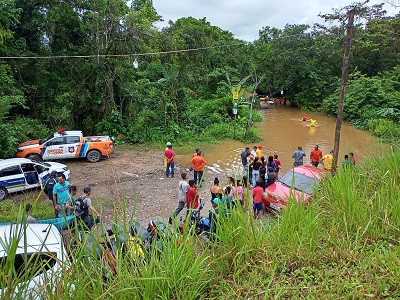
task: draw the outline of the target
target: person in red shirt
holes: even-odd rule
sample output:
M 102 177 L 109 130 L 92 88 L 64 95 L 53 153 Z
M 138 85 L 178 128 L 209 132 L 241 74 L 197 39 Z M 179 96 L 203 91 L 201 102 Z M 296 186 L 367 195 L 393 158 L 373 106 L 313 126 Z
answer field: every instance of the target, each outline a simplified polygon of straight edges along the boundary
M 174 152 L 172 149 L 172 145 L 171 143 L 167 143 L 167 149 L 164 154 L 166 162 L 167 162 L 166 169 L 166 177 L 170 177 L 170 175 L 173 179 L 174 175 Z
M 197 185 L 195 181 L 193 180 L 189 180 L 189 187 L 186 194 L 187 199 L 186 203 L 187 209 L 197 209 L 199 206 L 199 196 L 197 192 Z
M 276 167 L 275 171 L 276 175 L 276 179 L 278 179 L 278 175 L 281 168 L 281 163 L 279 159 L 278 158 L 278 154 L 274 154 L 274 160 Z
M 256 220 L 259 216 L 260 212 L 262 209 L 262 203 L 263 189 L 261 186 L 261 182 L 259 181 L 256 182 L 256 187 L 252 190 L 253 202 L 253 207 L 254 217 Z
M 310 160 L 311 164 L 315 167 L 318 167 L 318 165 L 322 159 L 322 151 L 320 150 L 318 145 L 315 145 L 314 150 L 311 151 L 310 156 Z
M 204 158 L 201 154 L 201 151 L 199 151 L 197 155 L 198 156 L 193 156 L 191 160 L 190 159 L 190 164 L 193 165 L 194 173 L 194 180 L 197 184 L 198 182 L 201 184 L 203 176 L 203 166 L 207 164 L 206 160 Z
M 352 152 L 348 153 L 350 154 L 350 159 L 353 165 L 357 164 L 356 163 L 355 156 L 354 158 L 354 153 Z

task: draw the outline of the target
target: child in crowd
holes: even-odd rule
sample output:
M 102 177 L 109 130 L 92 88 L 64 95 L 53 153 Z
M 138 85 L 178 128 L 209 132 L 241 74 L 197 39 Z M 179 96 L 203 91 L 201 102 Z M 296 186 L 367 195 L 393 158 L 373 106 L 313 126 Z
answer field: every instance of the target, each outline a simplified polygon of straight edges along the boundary
M 197 184 L 195 180 L 189 180 L 189 187 L 187 191 L 187 201 L 186 206 L 187 204 L 187 209 L 197 209 L 199 205 L 199 196 L 197 193 Z
M 233 198 L 231 194 L 231 190 L 232 190 L 231 186 L 228 186 L 224 188 L 224 194 L 222 198 L 221 204 L 225 206 L 228 210 L 229 209 L 232 207 L 232 202 Z
M 254 218 L 257 219 L 259 218 L 260 211 L 262 210 L 262 203 L 263 189 L 261 186 L 261 182 L 259 181 L 256 182 L 256 187 L 252 190 L 253 202 L 253 206 Z

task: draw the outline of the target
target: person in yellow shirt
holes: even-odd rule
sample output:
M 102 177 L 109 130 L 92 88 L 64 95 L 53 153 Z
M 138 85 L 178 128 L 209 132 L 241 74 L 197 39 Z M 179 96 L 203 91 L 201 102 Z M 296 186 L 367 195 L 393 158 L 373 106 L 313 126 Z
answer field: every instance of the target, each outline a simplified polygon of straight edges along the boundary
M 333 160 L 333 151 L 334 150 L 330 151 L 330 153 L 323 156 L 322 155 L 322 160 L 325 170 L 330 171 L 332 170 Z
M 317 120 L 313 118 L 310 118 L 310 126 L 312 127 L 316 127 L 317 123 Z
M 258 161 L 261 161 L 261 157 L 263 156 L 262 151 L 261 149 L 263 148 L 262 145 L 258 145 L 256 152 L 256 156 L 258 157 Z

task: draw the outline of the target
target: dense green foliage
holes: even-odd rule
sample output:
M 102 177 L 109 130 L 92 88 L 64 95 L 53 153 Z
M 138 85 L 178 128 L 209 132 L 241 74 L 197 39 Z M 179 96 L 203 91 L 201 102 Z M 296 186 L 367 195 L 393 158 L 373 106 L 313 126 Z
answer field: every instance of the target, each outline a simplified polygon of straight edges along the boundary
M 267 216 L 263 222 L 254 220 L 250 209 L 244 211 L 238 208 L 228 217 L 219 215 L 218 243 L 203 244 L 191 234 L 172 234 L 162 242 L 165 251 L 159 253 L 155 248 L 146 264 L 134 259 L 128 259 L 119 252 L 117 256 L 117 274 L 112 279 L 101 261 L 95 259 L 87 260 L 87 253 L 80 248 L 74 251 L 73 269 L 65 265 L 63 271 L 53 278 L 56 290 L 37 288 L 45 299 L 166 299 L 257 299 L 261 298 L 320 299 L 355 298 L 386 298 L 395 299 L 400 297 L 400 237 L 399 174 L 400 154 L 399 149 L 395 149 L 384 155 L 368 159 L 361 165 L 339 168 L 335 177 L 327 177 L 313 197 L 313 202 L 306 208 L 290 198 L 288 208 L 278 216 Z M 11 263 L 0 270 L 0 279 L 4 282 L 8 279 L 10 291 L 24 278 L 8 277 L 12 273 Z M 22 299 L 24 296 L 1 294 L 3 299 Z M 116 209 L 123 209 L 124 204 L 115 202 Z M 248 205 L 249 195 L 245 188 L 244 195 Z
M 239 84 L 249 92 L 243 101 L 245 107 L 239 110 L 238 139 L 243 139 L 249 113 L 249 101 L 257 78 L 262 78 L 257 88 L 259 94 L 281 97 L 281 90 L 292 105 L 305 109 L 323 110 L 331 115 L 335 115 L 335 99 L 340 79 L 345 26 L 337 18 L 350 8 L 339 9 L 331 15 L 322 15 L 324 19 L 334 22 L 312 26 L 301 24 L 287 25 L 282 29 L 265 26 L 260 31 L 259 39 L 251 43 L 238 40 L 229 32 L 210 24 L 206 19 L 182 18 L 161 29 L 155 27 L 162 16 L 158 15 L 151 0 L 123 1 L 74 1 L 70 3 L 47 0 L 39 2 L 30 0 L 0 0 L 0 84 L 0 130 L 8 134 L 0 137 L 0 158 L 13 156 L 17 143 L 27 139 L 41 137 L 61 127 L 83 130 L 87 134 L 107 134 L 131 143 L 142 142 L 163 143 L 168 140 L 181 141 L 211 137 L 232 138 L 233 108 L 231 87 Z M 346 98 L 345 118 L 386 139 L 388 133 L 399 132 L 398 108 L 394 103 L 398 96 L 398 68 L 400 16 L 386 17 L 381 4 L 370 7 L 358 5 L 349 70 L 352 75 Z M 257 140 L 257 135 L 251 130 L 247 140 Z

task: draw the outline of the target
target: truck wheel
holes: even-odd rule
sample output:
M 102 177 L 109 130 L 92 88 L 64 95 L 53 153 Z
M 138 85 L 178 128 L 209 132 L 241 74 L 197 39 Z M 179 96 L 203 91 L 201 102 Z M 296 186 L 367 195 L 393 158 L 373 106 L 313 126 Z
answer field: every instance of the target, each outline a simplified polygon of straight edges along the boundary
M 42 162 L 43 160 L 43 159 L 40 155 L 36 154 L 31 154 L 26 157 L 32 161 L 37 162 Z
M 0 188 L 0 201 L 1 201 L 5 200 L 8 196 L 8 192 L 7 189 L 3 188 Z
M 87 153 L 87 160 L 91 162 L 96 162 L 100 161 L 101 157 L 101 153 L 97 150 L 92 150 Z

